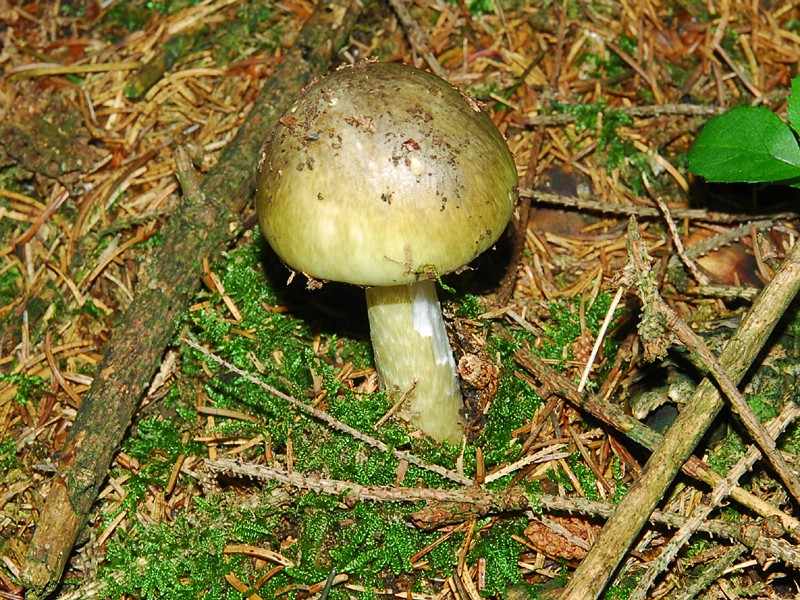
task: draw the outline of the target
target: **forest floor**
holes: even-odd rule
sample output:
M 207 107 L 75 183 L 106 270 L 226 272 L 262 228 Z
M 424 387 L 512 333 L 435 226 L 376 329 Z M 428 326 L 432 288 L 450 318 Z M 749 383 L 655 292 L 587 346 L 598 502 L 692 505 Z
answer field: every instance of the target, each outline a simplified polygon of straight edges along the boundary
M 414 430 L 397 398 L 378 389 L 361 289 L 334 283 L 310 291 L 280 263 L 260 234 L 251 197 L 258 153 L 227 156 L 266 82 L 284 85 L 281 65 L 311 52 L 296 42 L 316 6 L 308 0 L 0 1 L 0 511 L 0 598 L 319 598 L 558 598 L 613 511 L 646 468 L 649 456 L 706 374 L 672 322 L 642 334 L 642 301 L 621 280 L 637 230 L 652 259 L 646 274 L 673 315 L 718 355 L 798 238 L 797 187 L 710 184 L 689 173 L 688 152 L 706 121 L 734 106 L 763 106 L 785 119 L 790 85 L 800 66 L 800 9 L 795 2 L 432 0 L 328 4 L 330 15 L 357 14 L 332 52 L 332 68 L 368 59 L 402 62 L 432 71 L 477 100 L 507 140 L 520 174 L 520 201 L 507 233 L 466 272 L 446 276 L 440 297 L 463 386 L 468 420 L 462 444 L 437 444 Z M 794 423 L 800 344 L 800 321 L 792 305 L 741 384 L 742 395 L 761 422 L 782 417 L 776 452 L 791 471 L 786 477 L 757 455 L 723 495 L 710 490 L 748 456 L 752 433 L 725 405 L 638 535 L 603 588 L 606 598 L 790 598 L 800 594 L 800 500 L 788 484 L 800 468 L 800 426 Z M 69 438 L 76 417 L 103 406 L 104 397 L 84 402 L 109 371 L 103 357 L 133 319 L 166 336 L 157 353 L 159 366 L 137 382 L 142 391 L 106 446 L 111 468 L 99 464 L 87 511 L 76 508 L 72 539 L 66 532 L 73 515 L 56 514 L 53 541 L 33 538 L 49 496 L 75 485 L 65 470 L 94 431 Z M 214 176 L 215 164 L 231 159 L 241 170 L 242 201 L 230 198 L 225 244 L 188 260 L 188 293 L 172 306 L 177 318 L 129 314 L 175 218 L 195 183 Z M 591 353 L 609 310 L 612 318 L 595 357 Z M 36 564 L 57 564 L 66 562 L 37 581 Z M 277 117 L 254 129 L 264 140 Z

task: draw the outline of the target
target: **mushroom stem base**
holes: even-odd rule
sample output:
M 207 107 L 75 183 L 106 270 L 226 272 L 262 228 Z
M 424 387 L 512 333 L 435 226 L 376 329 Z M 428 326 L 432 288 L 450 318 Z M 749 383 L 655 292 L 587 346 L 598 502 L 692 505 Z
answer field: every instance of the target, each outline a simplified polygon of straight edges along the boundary
M 381 387 L 390 392 L 400 394 L 410 390 L 408 405 L 412 414 L 412 424 L 436 440 L 457 443 L 463 434 L 463 420 L 461 414 L 463 403 L 451 348 L 442 317 L 434 282 L 428 280 L 407 285 L 367 288 L 366 293 L 372 344 Z

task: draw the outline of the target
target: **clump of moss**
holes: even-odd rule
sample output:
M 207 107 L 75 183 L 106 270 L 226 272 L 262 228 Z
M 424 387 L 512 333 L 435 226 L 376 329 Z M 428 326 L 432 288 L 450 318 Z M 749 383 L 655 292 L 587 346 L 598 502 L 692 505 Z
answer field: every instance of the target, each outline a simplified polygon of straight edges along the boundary
M 112 594 L 133 594 L 146 598 L 180 598 L 243 597 L 224 582 L 230 572 L 251 585 L 267 572 L 250 559 L 224 553 L 225 545 L 246 543 L 279 550 L 295 564 L 273 575 L 258 591 L 265 598 L 290 585 L 311 585 L 326 579 L 332 568 L 369 590 L 387 587 L 429 593 L 437 589 L 436 581 L 451 574 L 464 533 L 458 533 L 425 554 L 426 570 L 416 569 L 409 560 L 442 536 L 408 527 L 407 517 L 421 506 L 414 504 L 360 502 L 348 507 L 337 498 L 262 482 L 247 510 L 228 492 L 212 498 L 196 498 L 164 523 L 148 526 L 138 523 L 113 536 L 104 572 L 110 577 Z M 392 404 L 384 393 L 364 393 L 340 376 L 344 359 L 363 369 L 372 363 L 368 341 L 325 329 L 322 320 L 296 318 L 280 288 L 264 280 L 263 245 L 257 241 L 233 251 L 214 270 L 241 317 L 235 320 L 221 295 L 210 291 L 183 318 L 181 330 L 228 362 L 303 402 L 316 402 L 336 419 L 433 463 L 453 469 L 461 449 L 417 439 L 398 419 L 374 428 Z M 178 455 L 205 456 L 205 447 L 190 441 L 199 428 L 194 407 L 199 382 L 207 403 L 253 415 L 254 421 L 216 417 L 215 434 L 268 440 L 275 460 L 281 465 L 291 445 L 294 470 L 365 485 L 394 485 L 399 461 L 389 452 L 379 452 L 293 408 L 288 402 L 222 367 L 191 347 L 183 347 L 180 377 L 161 403 L 171 417 L 149 416 L 141 420 L 124 451 L 140 461 L 140 470 L 127 480 L 128 500 L 117 509 L 135 512 L 153 488 L 163 489 Z M 525 340 L 516 332 L 505 331 L 489 339 L 490 352 L 501 356 L 501 376 L 486 428 L 475 444 L 482 447 L 487 465 L 507 461 L 515 446 L 510 433 L 528 420 L 542 401 L 515 372 L 514 353 Z M 484 556 L 487 560 L 487 594 L 499 594 L 520 580 L 517 562 L 522 546 L 511 537 L 524 533 L 524 517 L 482 523 L 468 562 Z M 577 303 L 561 303 L 551 306 L 550 354 L 560 344 L 571 344 L 580 333 Z M 411 464 L 404 479 L 407 484 L 439 488 L 451 487 L 453 483 Z M 484 311 L 478 298 L 465 297 L 455 310 L 462 316 L 476 319 Z M 587 494 L 594 490 L 592 475 L 575 460 L 571 464 Z M 600 320 L 609 303 L 603 295 L 588 312 L 585 321 L 592 324 Z M 264 443 L 236 455 L 245 460 L 257 458 L 266 451 Z M 475 445 L 464 452 L 465 473 L 474 473 Z M 342 588 L 331 590 L 331 599 L 348 597 L 354 593 Z M 279 493 L 279 502 L 269 493 Z

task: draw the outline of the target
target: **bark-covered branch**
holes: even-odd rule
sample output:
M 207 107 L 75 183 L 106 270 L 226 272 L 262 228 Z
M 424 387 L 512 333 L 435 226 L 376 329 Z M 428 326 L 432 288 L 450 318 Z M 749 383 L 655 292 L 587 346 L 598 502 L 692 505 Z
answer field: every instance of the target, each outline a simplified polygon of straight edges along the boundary
M 83 400 L 58 462 L 58 470 L 23 564 L 23 579 L 28 588 L 28 598 L 39 598 L 50 594 L 59 582 L 68 557 L 108 471 L 112 458 L 130 424 L 141 398 L 160 363 L 166 347 L 172 337 L 175 318 L 186 309 L 201 284 L 200 269 L 203 258 L 217 256 L 231 240 L 237 228 L 229 227 L 252 197 L 261 145 L 282 111 L 314 77 L 328 70 L 337 47 L 346 39 L 362 7 L 355 0 L 321 0 L 273 76 L 265 83 L 250 114 L 215 166 L 199 186 L 194 185 L 186 168 L 182 168 L 183 202 L 165 226 L 162 244 L 147 264 L 134 299 L 111 336 L 101 364 Z
M 723 400 L 720 392 L 709 379 L 704 379 L 675 422 L 665 435 L 646 464 L 640 476 L 627 493 L 603 529 L 561 596 L 561 600 L 581 600 L 597 598 L 606 586 L 620 562 L 676 475 L 723 406 Z M 744 318 L 739 329 L 728 342 L 719 358 L 720 363 L 734 384 L 738 384 L 800 288 L 800 244 L 794 244 L 779 271 L 759 295 Z M 629 244 L 635 249 L 639 237 L 635 222 L 632 218 L 629 228 Z

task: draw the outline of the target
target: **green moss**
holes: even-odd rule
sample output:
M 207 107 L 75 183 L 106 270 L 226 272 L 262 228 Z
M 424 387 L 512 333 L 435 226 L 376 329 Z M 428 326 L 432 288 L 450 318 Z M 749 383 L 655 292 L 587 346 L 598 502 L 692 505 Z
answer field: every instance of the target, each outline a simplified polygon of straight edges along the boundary
M 572 346 L 578 339 L 581 333 L 580 298 L 574 298 L 549 302 L 550 315 L 551 319 L 545 330 L 546 338 L 537 353 L 544 358 L 559 361 L 562 368 L 566 362 L 572 359 Z M 600 326 L 610 305 L 611 298 L 609 293 L 600 293 L 592 306 L 585 309 L 584 324 L 595 337 L 598 333 Z M 605 348 L 606 353 L 613 353 L 616 348 L 616 343 L 612 338 L 607 338 Z M 525 338 L 530 335 L 526 332 L 520 332 Z
M 160 247 L 163 241 L 163 233 L 160 229 L 144 241 L 134 245 L 135 248 L 145 251 L 151 250 L 155 248 Z
M 426 571 L 413 571 L 408 559 L 440 537 L 439 532 L 427 533 L 408 527 L 404 519 L 415 507 L 407 504 L 381 503 L 359 503 L 351 509 L 343 509 L 336 499 L 315 494 L 305 494 L 296 499 L 296 504 L 286 516 L 295 524 L 298 541 L 283 553 L 295 562 L 295 566 L 285 570 L 278 579 L 262 589 L 262 597 L 272 596 L 274 590 L 293 582 L 313 583 L 324 580 L 332 569 L 355 577 L 365 587 L 383 588 L 388 577 L 404 574 L 406 585 L 411 584 L 414 591 L 431 590 L 432 584 Z M 438 577 L 451 572 L 462 536 L 457 534 L 424 556 L 430 571 Z M 332 590 L 333 597 L 346 597 L 344 590 Z
M 772 397 L 768 394 L 757 394 L 747 398 L 747 402 L 760 422 L 764 423 L 778 416 L 781 406 L 780 398 Z
M 487 414 L 488 419 L 483 431 L 474 444 L 482 448 L 485 462 L 488 467 L 505 463 L 517 453 L 518 447 L 514 442 L 511 433 L 528 422 L 542 403 L 541 399 L 529 385 L 515 374 L 517 366 L 513 354 L 521 345 L 515 340 L 508 340 L 492 336 L 489 341 L 489 350 L 491 354 L 499 353 L 501 358 L 501 373 L 497 391 Z M 474 456 L 474 452 L 467 452 L 466 457 Z
M 796 424 L 792 424 L 781 438 L 779 441 L 779 446 L 782 451 L 796 455 L 800 454 L 800 427 Z
M 108 316 L 106 312 L 95 303 L 92 298 L 87 298 L 84 304 L 80 307 L 79 311 L 95 319 L 101 319 Z
M 723 476 L 727 474 L 732 466 L 743 456 L 745 449 L 745 445 L 741 437 L 733 431 L 729 431 L 725 438 L 718 444 L 714 448 L 709 455 L 708 462 L 712 469 Z
M 153 16 L 168 14 L 174 14 L 185 8 L 198 4 L 201 0 L 126 0 L 126 1 L 112 3 L 104 18 L 104 27 L 119 28 L 129 31 L 142 30 Z
M 518 583 L 520 579 L 517 563 L 521 552 L 525 550 L 524 546 L 513 539 L 514 535 L 524 538 L 524 531 L 527 524 L 527 519 L 523 517 L 514 517 L 494 524 L 488 532 L 478 534 L 474 547 L 468 554 L 467 560 L 470 564 L 476 562 L 478 558 L 486 558 L 486 586 L 483 594 L 489 595 L 502 594 L 508 586 Z
M 575 489 L 571 479 L 563 468 L 554 468 L 547 471 L 546 475 L 549 480 L 562 487 L 568 492 L 574 492 Z
M 30 376 L 22 373 L 14 374 L 10 374 L 0 373 L 0 383 L 9 383 L 16 386 L 16 391 L 13 397 L 14 402 L 18 403 L 19 405 L 24 406 L 36 395 L 40 393 L 46 387 L 47 381 L 38 376 Z
M 160 415 L 143 419 L 138 422 L 134 433 L 124 444 L 122 450 L 128 455 L 139 461 L 139 468 L 134 471 L 126 471 L 128 478 L 126 485 L 126 497 L 116 511 L 105 515 L 106 522 L 111 522 L 121 510 L 136 512 L 138 503 L 145 499 L 153 489 L 165 489 L 179 455 L 206 457 L 204 445 L 191 441 L 183 443 L 184 430 L 179 419 L 166 419 Z M 175 395 L 175 387 L 169 394 Z
M 595 137 L 598 146 L 600 161 L 607 169 L 611 170 L 619 168 L 625 180 L 637 194 L 641 187 L 641 173 L 645 172 L 653 183 L 659 180 L 654 176 L 647 158 L 636 149 L 631 141 L 623 138 L 618 130 L 622 127 L 629 127 L 633 125 L 633 119 L 621 110 L 608 108 L 607 103 L 602 99 L 596 104 L 576 104 L 554 103 L 552 108 L 556 111 L 576 115 L 576 131 L 589 131 Z M 597 118 L 602 111 L 602 119 Z
M 510 433 L 529 422 L 535 412 L 542 405 L 542 400 L 528 384 L 516 374 L 518 367 L 513 354 L 525 345 L 534 348 L 535 336 L 525 329 L 506 329 L 489 336 L 487 348 L 490 355 L 498 354 L 500 358 L 500 378 L 497 390 L 487 414 L 488 419 L 483 431 L 474 444 L 482 448 L 487 467 L 502 464 L 513 458 L 518 450 L 518 446 Z M 535 352 L 544 358 L 558 361 L 561 369 L 572 357 L 572 346 L 581 334 L 580 299 L 553 301 L 549 305 L 551 320 L 546 324 L 545 337 Z M 586 307 L 584 323 L 596 335 L 610 304 L 610 295 L 602 292 L 591 307 Z M 612 339 L 607 339 L 604 348 L 607 356 L 613 356 L 617 343 Z M 472 468 L 469 451 L 465 457 L 465 468 Z M 601 370 L 600 378 L 605 374 Z
M 607 57 L 600 56 L 599 54 L 592 52 L 587 52 L 579 56 L 577 60 L 578 64 L 583 65 L 589 65 L 593 67 L 589 72 L 590 76 L 596 78 L 613 78 L 622 76 L 630 67 L 621 56 L 611 50 L 607 50 Z M 636 39 L 627 35 L 622 35 L 615 40 L 619 48 L 628 55 L 635 58 L 638 50 L 638 45 Z
M 586 497 L 590 500 L 600 500 L 597 488 L 597 479 L 592 470 L 584 462 L 580 453 L 576 452 L 569 457 L 568 462 L 573 472 L 577 478 Z
M 120 531 L 109 544 L 105 564 L 101 571 L 108 584 L 101 597 L 117 598 L 130 593 L 147 600 L 165 599 L 196 599 L 243 598 L 226 583 L 225 574 L 235 572 L 242 579 L 246 581 L 250 573 L 249 562 L 243 555 L 223 555 L 223 547 L 233 540 L 232 531 L 221 521 L 217 520 L 219 513 L 214 505 L 198 503 L 193 513 L 181 512 L 171 524 L 164 523 L 147 527 L 136 523 L 129 532 Z
M 408 526 L 407 517 L 421 505 L 361 502 L 348 509 L 339 498 L 296 490 L 275 505 L 266 492 L 256 496 L 267 504 L 247 510 L 226 494 L 209 501 L 195 498 L 188 510 L 179 511 L 173 523 L 147 527 L 136 524 L 128 533 L 115 533 L 104 573 L 124 573 L 112 590 L 149 598 L 241 598 L 223 579 L 231 571 L 247 583 L 264 574 L 254 571 L 253 563 L 220 551 L 228 543 L 245 543 L 278 549 L 296 564 L 271 578 L 258 592 L 263 597 L 273 597 L 278 590 L 292 584 L 310 585 L 325 580 L 332 569 L 351 575 L 351 581 L 369 589 L 391 587 L 429 593 L 439 588 L 441 579 L 451 574 L 463 534 L 458 533 L 425 555 L 427 570 L 412 569 L 410 558 L 442 536 L 440 532 L 425 532 Z M 384 393 L 361 394 L 339 376 L 342 361 L 351 361 L 358 369 L 373 364 L 368 342 L 325 331 L 317 323 L 270 309 L 285 304 L 281 284 L 273 285 L 263 274 L 261 241 L 233 250 L 221 264 L 212 267 L 242 316 L 236 323 L 218 293 L 205 292 L 203 309 L 185 314 L 180 325 L 183 332 L 236 366 L 305 403 L 322 397 L 320 406 L 337 419 L 427 461 L 453 470 L 460 448 L 413 438 L 401 420 L 394 418 L 376 430 L 374 425 L 392 406 Z M 178 454 L 202 456 L 206 449 L 194 443 L 183 444 L 184 432 L 196 429 L 196 382 L 202 382 L 204 396 L 216 407 L 235 409 L 256 417 L 257 423 L 217 417 L 214 432 L 222 436 L 268 437 L 273 453 L 282 461 L 291 440 L 296 471 L 367 485 L 394 485 L 399 460 L 390 453 L 378 451 L 302 413 L 282 399 L 218 365 L 200 353 L 184 345 L 180 379 L 164 401 L 164 407 L 180 418 L 144 418 L 123 450 L 140 461 L 140 469 L 126 481 L 127 499 L 119 509 L 134 515 L 153 489 L 164 489 Z M 514 373 L 513 352 L 518 342 L 497 340 L 491 344 L 501 350 L 504 363 L 500 389 L 481 443 L 490 462 L 509 458 L 510 431 L 530 417 L 542 401 Z M 525 530 L 522 518 L 484 528 L 470 560 L 486 556 L 490 589 L 501 590 L 520 579 L 516 563 L 521 547 L 508 536 Z M 404 479 L 407 485 L 437 488 L 453 487 L 453 483 L 411 464 Z M 463 314 L 475 315 L 484 310 L 477 298 L 467 297 L 461 303 Z M 474 448 L 466 449 L 466 473 L 474 472 Z M 263 446 L 256 446 L 238 456 L 247 461 L 263 452 Z M 350 598 L 354 593 L 336 586 L 329 598 Z M 274 488 L 266 482 L 258 487 Z M 361 598 L 375 596 L 368 591 Z
M 638 582 L 638 577 L 623 576 L 620 580 L 616 581 L 613 585 L 609 586 L 608 590 L 602 595 L 602 600 L 627 600 L 635 588 Z
M 477 16 L 492 13 L 494 12 L 495 8 L 493 0 L 470 0 L 466 3 L 469 11 L 472 15 Z M 450 0 L 450 5 L 456 6 L 457 4 L 456 0 Z
M 17 461 L 16 457 L 17 449 L 15 441 L 10 437 L 0 441 L 0 472 L 7 473 L 16 465 Z
M 685 552 L 685 558 L 690 559 L 700 555 L 714 545 L 712 541 L 707 538 L 694 536 L 691 540 Z
M 477 319 L 478 317 L 486 312 L 482 299 L 472 294 L 466 294 L 461 297 L 455 308 L 455 314 L 460 317 L 470 319 Z
M 225 22 L 218 31 L 214 33 L 213 43 L 215 59 L 221 64 L 227 64 L 243 58 L 253 53 L 270 52 L 279 47 L 281 43 L 280 15 L 275 9 L 275 3 L 270 0 L 252 0 L 238 5 L 236 12 L 236 18 Z
M 629 486 L 624 481 L 619 457 L 615 455 L 612 460 L 611 465 L 615 487 L 614 492 L 614 496 L 612 500 L 613 504 L 618 504 L 627 492 Z
M 330 553 L 331 558 L 341 564 L 339 572 L 360 574 L 365 572 L 376 573 L 387 567 L 395 575 L 412 570 L 409 558 L 419 549 L 420 533 L 406 526 L 405 522 L 396 515 L 384 514 L 387 509 L 392 511 L 403 510 L 400 506 L 385 505 L 380 508 L 375 504 L 360 503 L 353 508 L 350 518 L 355 523 L 345 526 L 342 531 L 344 539 L 348 540 L 346 544 L 334 547 Z
M 155 453 L 163 455 L 167 461 L 174 461 L 179 454 L 200 455 L 203 448 L 201 444 L 192 442 L 186 443 L 182 442 L 183 432 L 173 419 L 168 419 L 158 416 L 143 419 L 137 423 L 135 435 L 125 444 L 125 452 L 135 458 L 143 461 L 151 459 Z
M 78 0 L 74 0 L 74 2 L 62 2 L 60 6 L 60 12 L 63 17 L 75 17 L 79 18 L 84 17 L 86 13 L 86 6 L 76 1 Z
M 21 274 L 17 266 L 14 265 L 0 273 L 0 306 L 6 306 L 19 297 L 22 291 L 21 286 Z

